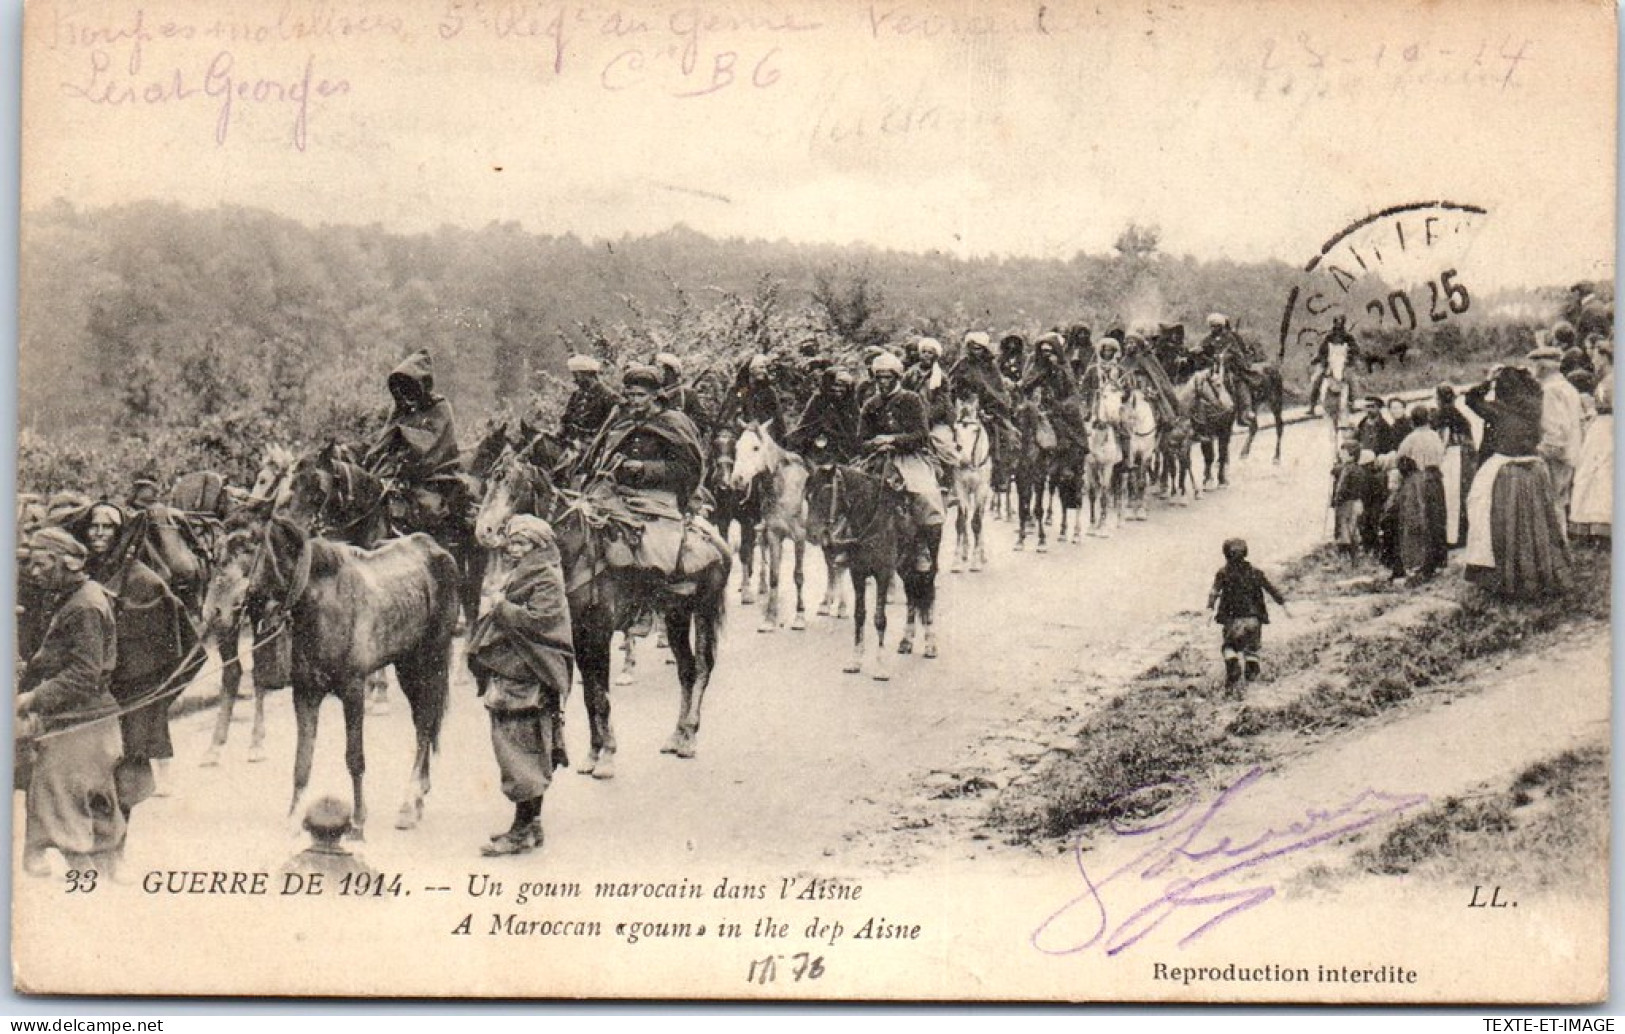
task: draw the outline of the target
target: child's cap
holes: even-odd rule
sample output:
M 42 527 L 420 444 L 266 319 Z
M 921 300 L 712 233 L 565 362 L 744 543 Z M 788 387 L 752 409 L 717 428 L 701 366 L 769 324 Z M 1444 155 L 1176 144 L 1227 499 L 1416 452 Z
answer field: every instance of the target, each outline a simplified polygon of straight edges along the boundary
M 303 821 L 305 829 L 315 837 L 331 839 L 341 836 L 350 829 L 353 813 L 350 805 L 335 796 L 327 795 L 314 802 L 307 811 Z
M 1228 560 L 1242 559 L 1246 557 L 1248 549 L 1246 541 L 1240 538 L 1230 538 L 1223 543 L 1222 550 L 1224 557 Z

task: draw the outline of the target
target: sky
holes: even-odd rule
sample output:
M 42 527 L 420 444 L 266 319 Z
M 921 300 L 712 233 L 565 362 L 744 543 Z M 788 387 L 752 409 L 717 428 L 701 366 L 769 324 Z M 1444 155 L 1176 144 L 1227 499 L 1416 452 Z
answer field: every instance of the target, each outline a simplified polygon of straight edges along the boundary
M 945 0 L 586 4 L 484 0 L 335 0 L 78 2 L 35 0 L 25 32 L 24 208 L 62 197 L 88 207 L 144 198 L 260 206 L 309 222 L 377 223 L 402 232 L 512 220 L 533 231 L 610 239 L 684 224 L 709 235 L 840 243 L 959 254 L 1058 257 L 1106 250 L 1129 221 L 1159 226 L 1165 252 L 1248 261 L 1274 257 L 1301 266 L 1343 228 L 1374 210 L 1431 199 L 1478 206 L 1488 212 L 1471 248 L 1476 282 L 1505 287 L 1613 275 L 1615 125 L 1613 7 L 1569 0 L 1408 5 L 1380 2 L 978 3 Z

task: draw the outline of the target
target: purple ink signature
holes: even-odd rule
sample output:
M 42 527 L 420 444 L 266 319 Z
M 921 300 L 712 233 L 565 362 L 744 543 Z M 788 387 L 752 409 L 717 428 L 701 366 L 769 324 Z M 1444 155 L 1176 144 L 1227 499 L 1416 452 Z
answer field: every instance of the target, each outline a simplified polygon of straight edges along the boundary
M 1173 793 L 1176 803 L 1144 822 L 1113 821 L 1110 828 L 1117 837 L 1142 838 L 1146 848 L 1102 878 L 1088 871 L 1081 836 L 1074 848 L 1074 858 L 1086 889 L 1043 921 L 1030 938 L 1034 947 L 1048 955 L 1076 954 L 1098 946 L 1110 957 L 1126 951 L 1167 923 L 1182 931 L 1177 944 L 1184 948 L 1225 921 L 1267 902 L 1277 889 L 1263 880 L 1263 868 L 1277 859 L 1316 847 L 1428 802 L 1426 794 L 1390 794 L 1368 788 L 1332 808 L 1310 807 L 1284 825 L 1270 826 L 1243 842 L 1232 836 L 1214 837 L 1206 828 L 1264 776 L 1264 769 L 1255 767 L 1209 802 L 1201 801 L 1192 781 L 1183 778 L 1130 790 L 1114 799 L 1116 805 Z

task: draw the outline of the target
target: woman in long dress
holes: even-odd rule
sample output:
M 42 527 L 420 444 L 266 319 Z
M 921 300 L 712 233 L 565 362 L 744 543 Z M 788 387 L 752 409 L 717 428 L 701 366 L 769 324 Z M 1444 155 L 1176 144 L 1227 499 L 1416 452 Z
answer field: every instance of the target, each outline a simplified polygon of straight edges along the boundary
M 1484 420 L 1485 457 L 1476 474 L 1468 502 L 1469 519 L 1468 542 L 1464 557 L 1468 579 L 1507 599 L 1528 600 L 1556 592 L 1567 584 L 1569 562 L 1565 532 L 1545 464 L 1536 451 L 1541 438 L 1542 387 L 1529 372 L 1520 368 L 1496 368 L 1490 380 L 1466 392 L 1465 403 Z
M 1581 540 L 1607 547 L 1611 541 L 1612 477 L 1614 452 L 1612 407 L 1613 381 L 1609 378 L 1599 381 L 1595 389 L 1596 415 L 1585 431 L 1576 471 L 1575 485 L 1570 508 L 1570 534 Z

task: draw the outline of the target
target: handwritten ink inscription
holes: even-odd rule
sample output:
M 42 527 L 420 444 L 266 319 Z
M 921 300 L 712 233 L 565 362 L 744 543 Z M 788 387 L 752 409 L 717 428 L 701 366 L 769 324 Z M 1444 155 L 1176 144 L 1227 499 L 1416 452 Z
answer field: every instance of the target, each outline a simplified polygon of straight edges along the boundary
M 1267 879 L 1271 863 L 1325 844 L 1427 803 L 1426 794 L 1392 794 L 1368 788 L 1331 807 L 1304 807 L 1299 813 L 1242 834 L 1218 835 L 1216 830 L 1235 820 L 1237 802 L 1265 776 L 1257 766 L 1210 801 L 1202 801 L 1189 780 L 1177 780 L 1131 790 L 1116 799 L 1121 807 L 1173 799 L 1150 820 L 1113 822 L 1111 833 L 1134 846 L 1133 856 L 1105 874 L 1092 871 L 1081 839 L 1073 852 L 1084 890 L 1044 920 L 1030 938 L 1035 948 L 1049 955 L 1069 955 L 1097 948 L 1112 957 L 1129 950 L 1165 926 L 1181 948 L 1190 944 L 1222 924 L 1269 901 L 1277 890 Z
M 1266 38 L 1261 45 L 1258 66 L 1257 96 L 1320 96 L 1332 84 L 1340 89 L 1381 88 L 1400 91 L 1411 87 L 1465 85 L 1508 90 L 1520 85 L 1520 68 L 1534 57 L 1534 44 L 1530 39 L 1510 37 L 1428 41 L 1394 40 L 1356 50 L 1333 39 L 1299 31 L 1288 36 Z

